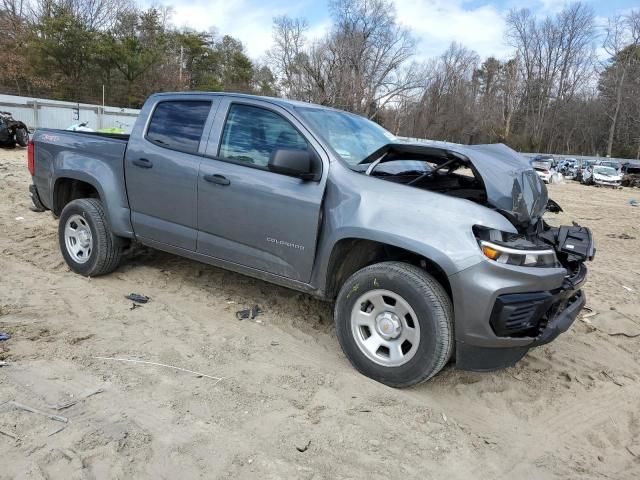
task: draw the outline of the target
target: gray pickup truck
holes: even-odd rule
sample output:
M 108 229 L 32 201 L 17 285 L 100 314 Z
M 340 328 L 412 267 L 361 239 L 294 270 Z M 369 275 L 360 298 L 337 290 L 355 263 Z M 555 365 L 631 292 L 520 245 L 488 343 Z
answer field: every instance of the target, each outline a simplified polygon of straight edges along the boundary
M 581 287 L 587 277 L 584 263 L 595 255 L 591 231 L 577 225 L 552 228 L 543 219 L 544 212 L 561 210 L 526 160 L 504 145 L 467 146 L 436 142 L 410 142 L 399 139 L 368 119 L 330 108 L 280 99 L 217 93 L 154 94 L 146 102 L 130 136 L 39 129 L 29 145 L 29 169 L 33 179 L 31 194 L 35 203 L 59 216 L 59 242 L 63 257 L 74 272 L 91 277 L 114 271 L 132 241 L 334 301 L 337 337 L 349 361 L 363 374 L 391 386 L 404 387 L 429 379 L 453 359 L 458 368 L 485 372 L 514 364 L 532 347 L 547 343 L 569 328 L 586 301 Z

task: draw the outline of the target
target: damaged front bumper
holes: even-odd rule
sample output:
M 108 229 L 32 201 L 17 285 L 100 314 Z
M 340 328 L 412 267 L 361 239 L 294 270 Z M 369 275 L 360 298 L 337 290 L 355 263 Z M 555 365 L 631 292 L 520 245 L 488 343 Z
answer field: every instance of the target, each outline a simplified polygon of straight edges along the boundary
M 570 275 L 566 268 L 542 268 L 499 265 L 490 261 L 484 261 L 468 269 L 450 277 L 454 301 L 456 340 L 456 367 L 464 370 L 489 371 L 511 366 L 523 357 L 531 348 L 549 343 L 562 333 L 568 330 L 586 303 L 586 296 L 581 289 L 586 281 L 587 269 L 582 261 L 575 263 Z M 595 252 L 590 231 L 576 227 L 564 227 L 556 230 L 555 235 L 559 240 L 556 249 L 559 257 L 567 258 L 567 250 L 572 253 L 579 248 L 575 233 L 584 233 L 584 260 L 592 259 Z
M 610 187 L 617 188 L 621 186 L 622 184 L 622 179 L 618 180 L 600 179 L 593 178 L 592 181 L 595 185 L 605 187 Z

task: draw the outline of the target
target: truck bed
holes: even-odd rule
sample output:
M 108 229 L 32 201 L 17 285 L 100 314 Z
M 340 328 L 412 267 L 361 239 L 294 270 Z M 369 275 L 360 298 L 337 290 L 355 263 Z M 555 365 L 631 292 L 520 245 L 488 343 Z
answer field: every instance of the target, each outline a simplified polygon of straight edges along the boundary
M 52 129 L 37 129 L 32 138 L 34 149 L 34 169 L 33 182 L 36 187 L 42 202 L 48 209 L 54 209 L 53 200 L 53 192 L 57 179 L 61 177 L 75 178 L 97 186 L 102 186 L 100 182 L 93 182 L 92 178 L 98 174 L 101 179 L 110 178 L 124 186 L 124 157 L 130 135 L 92 132 L 80 132 Z M 126 198 L 118 202 L 126 207 Z

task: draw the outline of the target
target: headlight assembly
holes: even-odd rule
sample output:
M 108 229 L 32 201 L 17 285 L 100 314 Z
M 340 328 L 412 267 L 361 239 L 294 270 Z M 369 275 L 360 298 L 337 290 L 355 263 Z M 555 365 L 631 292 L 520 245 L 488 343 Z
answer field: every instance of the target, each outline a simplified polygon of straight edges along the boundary
M 559 264 L 554 250 L 547 246 L 539 246 L 527 240 L 522 236 L 481 227 L 476 227 L 474 230 L 482 252 L 486 258 L 499 263 L 510 265 L 528 267 L 557 267 Z

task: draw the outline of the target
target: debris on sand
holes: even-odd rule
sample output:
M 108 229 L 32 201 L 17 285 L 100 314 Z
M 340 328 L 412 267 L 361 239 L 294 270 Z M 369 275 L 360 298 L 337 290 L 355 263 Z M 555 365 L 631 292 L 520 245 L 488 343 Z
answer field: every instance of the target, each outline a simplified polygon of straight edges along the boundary
M 190 370 L 175 366 L 160 363 L 141 360 L 134 359 L 118 358 L 95 356 L 91 358 L 112 361 L 127 362 L 141 364 L 151 365 L 164 367 L 185 372 L 195 374 L 198 378 L 203 377 L 209 378 L 215 380 L 217 383 L 224 379 L 221 377 L 217 377 L 208 375 L 198 372 Z
M 10 432 L 5 432 L 7 431 L 0 430 L 0 435 L 3 435 L 13 439 L 17 441 L 21 440 L 15 435 Z
M 93 396 L 104 392 L 105 389 L 99 388 L 77 399 L 58 405 L 48 405 L 47 408 L 54 410 L 60 411 L 71 407 Z
M 11 337 L 11 335 L 7 333 L 3 332 L 0 332 L 0 341 L 5 341 L 10 339 Z
M 13 405 L 17 409 L 32 413 L 38 414 L 46 417 L 51 420 L 58 421 L 64 423 L 68 423 L 68 419 L 65 417 L 48 413 L 43 411 L 15 401 L 8 402 Z
M 141 304 L 146 304 L 150 299 L 151 298 L 145 295 L 134 293 L 132 293 L 124 297 L 134 302 Z
M 303 453 L 307 451 L 310 446 L 311 442 L 311 440 L 309 440 L 305 445 L 301 446 L 296 446 L 296 448 L 299 452 Z
M 603 376 L 610 380 L 616 385 L 621 387 L 625 385 L 624 384 L 615 378 L 611 374 L 604 370 L 601 372 L 603 375 Z
M 636 237 L 628 235 L 629 234 L 623 233 L 621 234 L 607 234 L 606 236 L 610 238 L 628 240 L 632 240 L 636 239 Z
M 252 320 L 264 312 L 261 309 L 258 305 L 254 305 L 251 309 L 246 309 L 240 310 L 236 312 L 236 318 L 239 320 L 243 320 L 248 319 Z

